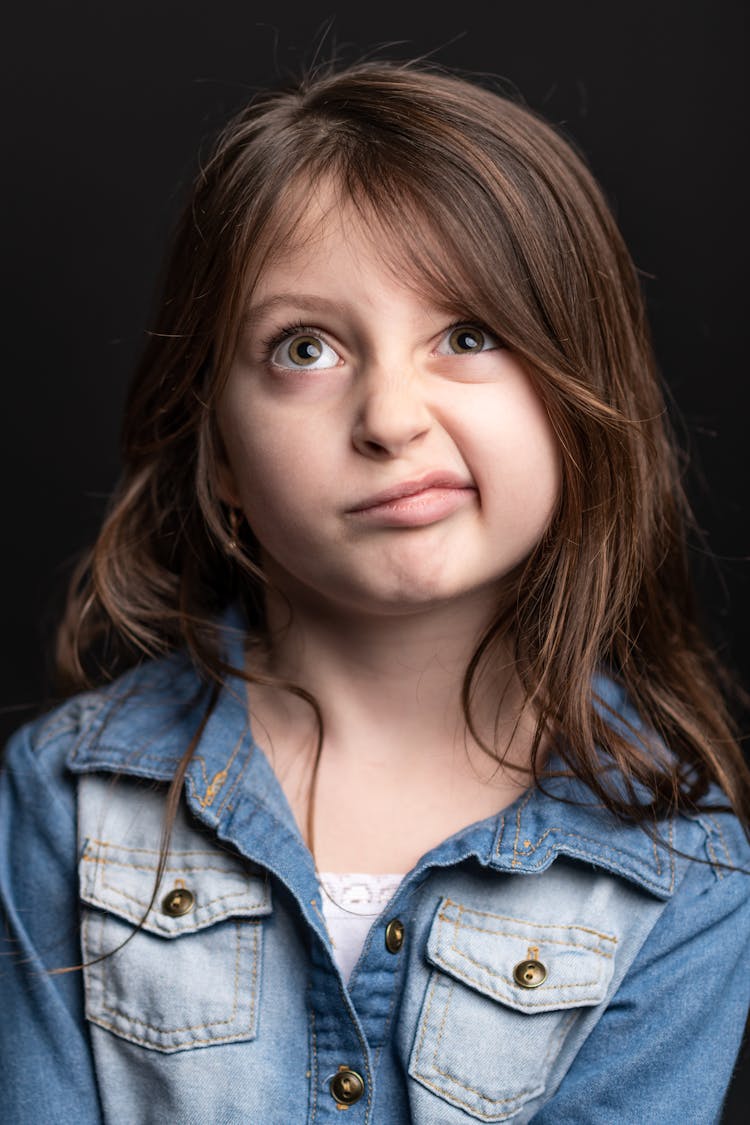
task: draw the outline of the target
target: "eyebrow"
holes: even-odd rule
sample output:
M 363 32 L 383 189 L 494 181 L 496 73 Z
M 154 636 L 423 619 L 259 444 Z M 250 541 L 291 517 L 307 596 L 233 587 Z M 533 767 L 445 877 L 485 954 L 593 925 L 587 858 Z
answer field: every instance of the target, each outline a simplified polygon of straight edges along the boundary
M 272 296 L 260 302 L 249 305 L 244 316 L 246 321 L 257 321 L 260 317 L 278 307 L 293 305 L 323 312 L 341 312 L 343 305 L 339 302 L 313 294 L 289 292 L 283 292 Z

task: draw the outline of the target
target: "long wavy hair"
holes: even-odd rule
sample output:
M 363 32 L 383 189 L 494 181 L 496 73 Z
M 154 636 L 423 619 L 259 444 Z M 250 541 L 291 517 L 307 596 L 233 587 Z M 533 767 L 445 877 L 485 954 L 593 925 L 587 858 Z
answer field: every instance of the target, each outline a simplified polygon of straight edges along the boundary
M 653 353 L 637 273 L 602 193 L 574 145 L 535 112 L 481 82 L 424 63 L 379 61 L 321 68 L 301 81 L 259 94 L 221 132 L 197 177 L 176 229 L 156 318 L 127 401 L 122 444 L 123 470 L 98 537 L 73 577 L 57 646 L 57 668 L 67 692 L 106 681 L 133 664 L 180 649 L 188 652 L 203 682 L 220 685 L 230 672 L 259 680 L 223 660 L 215 621 L 224 606 L 240 601 L 252 636 L 264 638 L 266 581 L 252 529 L 244 525 L 238 549 L 227 549 L 233 533 L 217 484 L 223 453 L 214 410 L 232 360 L 243 310 L 264 265 L 292 237 L 309 191 L 323 180 L 398 241 L 400 266 L 423 292 L 485 324 L 522 360 L 545 404 L 562 453 L 562 495 L 551 527 L 517 573 L 512 602 L 498 607 L 465 671 L 462 700 L 467 727 L 489 753 L 501 754 L 475 731 L 471 705 L 479 675 L 493 675 L 503 639 L 513 639 L 518 676 L 538 722 L 528 771 L 539 784 L 538 753 L 542 739 L 552 735 L 564 764 L 616 818 L 645 826 L 680 811 L 729 807 L 750 826 L 750 779 L 721 685 L 722 671 L 696 619 L 687 560 L 687 537 L 691 520 Z M 623 686 L 639 723 L 616 724 L 591 686 L 602 671 Z M 308 700 L 317 715 L 319 756 L 323 734 L 321 711 L 303 685 L 263 678 Z M 195 738 L 172 784 L 173 812 Z M 729 804 L 704 805 L 711 782 L 717 783 Z

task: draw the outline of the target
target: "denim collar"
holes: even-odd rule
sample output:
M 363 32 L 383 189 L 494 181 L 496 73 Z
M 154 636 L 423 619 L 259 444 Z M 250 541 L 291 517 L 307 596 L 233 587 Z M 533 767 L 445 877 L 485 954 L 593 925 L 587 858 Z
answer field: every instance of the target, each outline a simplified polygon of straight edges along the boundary
M 502 812 L 464 828 L 425 854 L 415 870 L 446 866 L 471 859 L 499 872 L 527 874 L 543 872 L 558 856 L 572 857 L 619 875 L 666 901 L 675 887 L 675 857 L 662 842 L 653 840 L 640 826 L 619 823 L 596 801 L 590 790 L 576 779 L 552 778 L 524 794 Z M 186 800 L 195 817 L 249 857 L 290 880 L 305 869 L 313 887 L 314 865 L 284 794 L 265 754 L 253 739 L 248 717 L 246 684 L 237 676 L 225 682 L 186 773 Z M 168 783 L 200 722 L 211 693 L 182 653 L 138 666 L 107 688 L 83 697 L 81 732 L 68 756 L 68 767 L 75 772 L 104 771 Z M 242 622 L 232 610 L 221 619 L 228 663 L 242 666 Z M 672 845 L 674 821 L 660 825 Z M 547 768 L 558 769 L 563 765 L 553 754 Z

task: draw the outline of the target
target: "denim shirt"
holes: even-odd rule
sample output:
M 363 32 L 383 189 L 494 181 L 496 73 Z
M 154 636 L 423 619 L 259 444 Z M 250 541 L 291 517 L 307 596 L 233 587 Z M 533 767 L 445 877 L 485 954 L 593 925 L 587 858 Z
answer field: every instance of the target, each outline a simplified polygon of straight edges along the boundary
M 411 870 L 373 925 L 347 985 L 338 969 L 324 920 L 313 860 L 263 750 L 253 740 L 242 681 L 225 685 L 189 766 L 164 874 L 154 898 L 167 784 L 206 711 L 206 694 L 186 659 L 178 655 L 139 667 L 105 689 L 81 695 L 12 736 L 0 781 L 0 888 L 6 928 L 0 970 L 2 1107 L 7 1125 L 50 1123 L 318 1125 L 345 1120 L 348 1125 L 449 1125 L 507 1121 L 545 1125 L 716 1122 L 737 1055 L 750 999 L 747 953 L 750 930 L 750 877 L 720 864 L 750 868 L 750 851 L 738 820 L 727 814 L 683 815 L 659 827 L 683 857 L 611 817 L 579 782 L 556 779 L 528 791 L 503 812 L 466 827 L 427 852 Z M 626 709 L 613 684 L 603 683 L 609 702 Z M 84 961 L 84 971 L 49 973 Z

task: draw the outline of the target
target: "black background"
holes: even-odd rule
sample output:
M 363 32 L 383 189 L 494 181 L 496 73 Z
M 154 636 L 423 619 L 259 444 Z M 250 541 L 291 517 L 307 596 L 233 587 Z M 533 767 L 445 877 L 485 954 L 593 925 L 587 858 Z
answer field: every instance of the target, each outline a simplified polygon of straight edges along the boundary
M 2 740 L 49 698 L 49 642 L 74 553 L 93 537 L 118 470 L 118 434 L 125 389 L 144 337 L 167 235 L 197 165 L 198 148 L 254 90 L 337 50 L 348 61 L 367 53 L 396 58 L 427 54 L 443 65 L 501 78 L 577 142 L 606 192 L 644 280 L 655 345 L 681 441 L 689 456 L 687 486 L 702 533 L 691 554 L 708 633 L 742 684 L 750 683 L 747 625 L 750 614 L 750 549 L 745 494 L 748 476 L 746 331 L 746 14 L 741 0 L 609 3 L 559 0 L 447 4 L 439 13 L 430 5 L 339 5 L 154 0 L 150 3 L 32 3 L 3 16 L 2 143 L 5 170 L 0 185 L 6 240 L 3 294 L 2 442 L 3 626 L 0 733 Z M 724 1122 L 738 1122 L 750 1059 L 733 1085 Z

